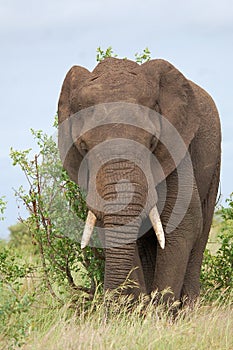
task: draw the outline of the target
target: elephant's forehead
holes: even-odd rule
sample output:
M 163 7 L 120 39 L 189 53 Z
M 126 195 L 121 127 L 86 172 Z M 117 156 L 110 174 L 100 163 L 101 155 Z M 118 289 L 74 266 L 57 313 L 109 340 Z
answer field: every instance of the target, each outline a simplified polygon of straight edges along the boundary
M 79 91 L 78 94 L 79 103 L 84 107 L 88 107 L 99 103 L 114 102 L 123 101 L 130 102 L 134 102 L 142 105 L 147 106 L 152 108 L 155 98 L 156 93 L 150 82 L 146 79 L 144 75 L 140 73 L 136 74 L 126 71 L 118 71 L 113 73 L 105 72 L 98 76 L 92 76 L 85 83 Z
M 160 127 L 160 115 L 156 112 L 146 107 L 132 103 L 120 102 L 115 103 L 109 103 L 99 104 L 83 110 L 74 115 L 72 124 L 78 123 L 82 124 L 82 131 L 83 133 L 93 129 L 97 127 L 104 127 L 108 129 L 107 125 L 115 125 L 119 124 L 123 126 L 124 125 L 139 128 L 147 132 L 152 133 L 158 132 Z
M 141 128 L 136 127 L 132 125 L 122 124 L 116 124 L 112 123 L 112 124 L 103 125 L 95 128 L 90 129 L 89 131 L 84 134 L 86 139 L 87 138 L 91 140 L 99 142 L 101 141 L 113 139 L 120 139 L 124 138 L 126 139 L 130 139 L 143 143 L 148 139 L 149 141 L 151 137 L 151 133 L 148 132 Z

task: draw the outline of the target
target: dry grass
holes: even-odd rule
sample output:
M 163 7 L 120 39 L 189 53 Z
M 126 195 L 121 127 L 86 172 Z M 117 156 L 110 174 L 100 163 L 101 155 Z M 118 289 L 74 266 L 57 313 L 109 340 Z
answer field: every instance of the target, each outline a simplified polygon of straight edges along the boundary
M 26 350 L 61 350 L 96 349 L 100 350 L 105 349 L 114 349 L 127 350 L 131 349 L 156 350 L 173 350 L 177 349 L 182 350 L 192 350 L 196 349 L 201 350 L 224 350 L 233 350 L 233 311 L 231 305 L 196 306 L 192 311 L 188 310 L 184 311 L 178 315 L 175 322 L 170 312 L 165 311 L 162 306 L 156 308 L 150 304 L 145 312 L 141 303 L 131 312 L 127 312 L 126 301 L 117 303 L 111 307 L 111 310 L 106 323 L 105 318 L 105 308 L 103 304 L 97 303 L 93 309 L 71 317 L 67 317 L 67 309 L 60 311 L 56 316 L 52 326 L 43 334 L 34 332 L 33 331 L 27 344 L 20 349 Z

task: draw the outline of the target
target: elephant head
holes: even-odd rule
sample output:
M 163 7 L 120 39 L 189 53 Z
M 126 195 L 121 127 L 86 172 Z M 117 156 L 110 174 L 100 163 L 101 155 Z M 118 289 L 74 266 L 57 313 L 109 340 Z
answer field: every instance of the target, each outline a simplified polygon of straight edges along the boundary
M 175 171 L 184 158 L 200 124 L 198 108 L 190 82 L 174 66 L 163 60 L 152 60 L 141 65 L 126 59 L 106 58 L 91 72 L 81 66 L 74 66 L 68 73 L 63 84 L 58 106 L 59 128 L 59 146 L 62 162 L 72 180 L 84 187 L 87 192 L 88 217 L 82 242 L 83 248 L 88 242 L 97 219 L 104 232 L 105 260 L 105 289 L 117 288 L 127 277 L 134 266 L 140 266 L 141 262 L 138 256 L 137 239 L 150 231 L 149 216 L 156 234 L 153 244 L 162 251 L 165 245 L 164 222 L 160 220 L 159 210 L 162 201 L 158 199 L 157 189 L 171 173 Z M 139 284 L 143 292 L 148 291 L 140 269 L 138 274 L 132 272 L 132 276 Z

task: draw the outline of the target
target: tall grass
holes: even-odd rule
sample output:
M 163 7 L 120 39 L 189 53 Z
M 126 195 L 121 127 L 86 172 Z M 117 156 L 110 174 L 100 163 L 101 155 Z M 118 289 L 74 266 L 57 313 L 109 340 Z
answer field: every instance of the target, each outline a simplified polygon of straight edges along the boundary
M 170 310 L 161 305 L 156 308 L 151 303 L 145 308 L 145 304 L 140 303 L 129 312 L 129 303 L 125 299 L 111 304 L 110 311 L 106 319 L 106 307 L 104 303 L 98 301 L 94 302 L 88 311 L 75 312 L 70 316 L 70 308 L 67 306 L 54 313 L 48 315 L 48 320 L 42 317 L 40 331 L 36 331 L 32 332 L 26 344 L 20 349 L 27 350 L 61 350 L 96 349 L 100 350 L 105 349 L 118 349 L 169 350 L 180 349 L 178 350 L 197 349 L 202 350 L 206 349 L 217 350 L 233 349 L 233 312 L 232 305 L 229 303 L 220 306 L 217 302 L 211 306 L 201 305 L 196 305 L 192 310 L 186 309 L 180 312 L 175 319 Z

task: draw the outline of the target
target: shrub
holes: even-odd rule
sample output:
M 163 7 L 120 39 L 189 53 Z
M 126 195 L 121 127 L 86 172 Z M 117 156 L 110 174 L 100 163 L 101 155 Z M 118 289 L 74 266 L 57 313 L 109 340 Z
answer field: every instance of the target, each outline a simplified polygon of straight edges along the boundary
M 204 255 L 204 260 L 202 266 L 202 272 L 201 276 L 202 284 L 204 291 L 211 290 L 211 293 L 207 294 L 207 298 L 212 299 L 220 298 L 221 299 L 232 298 L 233 294 L 232 292 L 233 288 L 233 196 L 232 194 L 228 200 L 228 207 L 222 207 L 217 210 L 217 214 L 221 219 L 220 232 L 217 237 L 218 242 L 219 246 L 216 253 L 212 253 L 207 248 Z
M 118 55 L 116 54 L 114 54 L 112 47 L 108 47 L 105 51 L 98 47 L 97 49 L 97 53 L 96 58 L 97 62 L 101 62 L 102 61 L 106 58 L 111 57 L 118 57 Z M 142 51 L 144 52 L 140 53 L 135 53 L 135 61 L 140 64 L 141 64 L 150 60 L 151 58 L 151 53 L 147 47 Z M 123 59 L 127 59 L 126 57 Z
M 23 323 L 18 322 L 20 317 L 24 314 L 27 313 L 34 300 L 34 291 L 29 292 L 26 288 L 24 291 L 23 286 L 25 279 L 31 275 L 34 269 L 33 265 L 24 262 L 19 254 L 13 251 L 6 245 L 0 245 L 0 334 L 4 337 L 11 339 L 11 344 L 20 346 L 23 342 L 29 326 L 29 322 L 28 318 L 25 318 Z
M 44 282 L 46 286 L 50 291 L 52 295 L 60 300 L 65 295 L 69 297 L 78 291 L 82 291 L 89 294 L 89 296 L 93 295 L 97 286 L 103 282 L 103 254 L 101 249 L 89 247 L 82 251 L 80 247 L 80 239 L 86 215 L 85 199 L 78 185 L 71 181 L 63 168 L 60 160 L 56 143 L 53 138 L 40 131 L 31 130 L 34 137 L 39 148 L 39 153 L 31 157 L 31 150 L 18 151 L 11 149 L 11 157 L 13 161 L 13 165 L 19 165 L 26 176 L 29 186 L 29 191 L 25 191 L 21 186 L 16 194 L 23 202 L 29 212 L 29 217 L 24 222 L 30 234 L 32 241 L 38 248 L 42 264 L 43 276 Z

